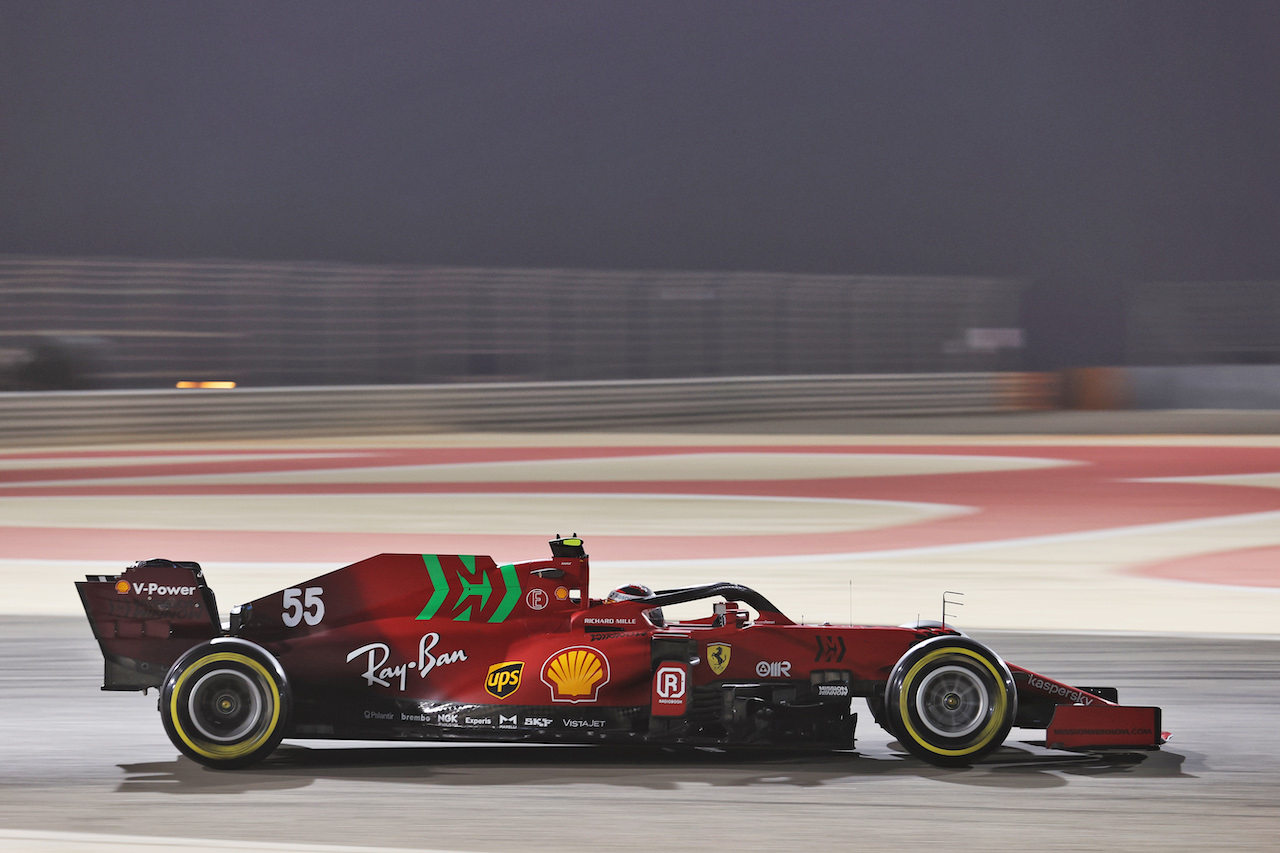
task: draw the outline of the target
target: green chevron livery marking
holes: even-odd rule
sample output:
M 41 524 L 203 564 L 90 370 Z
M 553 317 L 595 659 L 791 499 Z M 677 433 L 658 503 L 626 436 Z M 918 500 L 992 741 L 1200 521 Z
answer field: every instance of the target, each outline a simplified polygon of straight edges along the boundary
M 433 590 L 431 597 L 417 618 L 421 620 L 432 619 L 448 595 L 448 584 L 438 557 L 434 555 L 422 555 L 432 584 Z
M 492 591 L 492 585 L 487 573 L 481 575 L 481 581 L 477 583 L 467 579 L 459 571 L 457 577 L 463 589 L 454 605 L 455 610 L 462 604 L 463 600 L 473 595 L 478 595 L 481 599 L 480 608 L 481 612 L 486 607 Z M 474 578 L 475 571 L 475 556 L 460 556 L 461 561 Z
M 490 623 L 499 623 L 504 621 L 510 614 L 519 600 L 521 593 L 519 581 L 514 565 L 508 564 L 500 567 L 505 587 L 504 595 L 498 607 L 489 620 Z
M 460 560 L 462 568 L 450 566 L 458 583 L 451 584 L 444 565 L 438 555 L 422 555 L 432 589 L 430 599 L 416 618 L 421 621 L 436 618 L 451 618 L 455 621 L 483 621 L 494 591 L 495 568 L 502 576 L 502 594 L 494 610 L 486 619 L 491 623 L 501 623 L 509 617 L 520 600 L 522 590 L 514 565 L 494 566 L 492 561 L 484 558 L 477 578 L 477 557 L 466 555 L 445 558 Z M 458 593 L 451 608 L 444 608 L 452 588 Z

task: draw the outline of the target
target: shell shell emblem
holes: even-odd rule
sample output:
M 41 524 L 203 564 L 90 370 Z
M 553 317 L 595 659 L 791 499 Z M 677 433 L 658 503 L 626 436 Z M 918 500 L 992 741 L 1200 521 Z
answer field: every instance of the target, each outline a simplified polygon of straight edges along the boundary
M 119 594 L 128 594 L 130 590 L 130 585 L 128 581 L 122 580 L 118 580 L 115 585 L 115 591 Z
M 542 668 L 541 679 L 551 688 L 552 701 L 573 703 L 597 701 L 600 688 L 609 681 L 610 673 L 609 663 L 605 655 L 593 648 L 582 646 L 563 649 L 550 656 Z

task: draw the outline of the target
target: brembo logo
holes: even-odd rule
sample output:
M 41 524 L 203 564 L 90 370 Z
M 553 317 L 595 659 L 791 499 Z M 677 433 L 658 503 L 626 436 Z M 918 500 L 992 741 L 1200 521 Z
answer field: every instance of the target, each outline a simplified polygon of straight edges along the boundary
M 189 596 L 195 594 L 196 586 L 165 586 L 153 582 L 145 583 L 134 582 L 131 586 L 128 582 L 122 580 L 115 583 L 115 589 L 118 594 L 127 594 L 131 591 L 136 595 Z

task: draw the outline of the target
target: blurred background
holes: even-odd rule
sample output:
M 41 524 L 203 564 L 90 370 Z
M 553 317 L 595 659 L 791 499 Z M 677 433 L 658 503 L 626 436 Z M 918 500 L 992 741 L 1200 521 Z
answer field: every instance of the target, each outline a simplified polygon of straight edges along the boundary
M 676 849 L 900 849 L 912 837 L 980 851 L 1032 832 L 1040 849 L 1275 849 L 1276 609 L 1280 556 L 1280 10 L 1275 0 L 360 0 L 0 0 L 0 846 L 0 850 L 139 848 L 120 831 L 217 837 L 184 848 L 368 850 L 371 843 L 470 850 Z M 226 607 L 383 550 L 490 553 L 505 561 L 539 557 L 551 535 L 574 531 L 593 548 L 593 587 L 735 580 L 759 589 L 798 619 L 892 623 L 936 616 L 946 589 L 965 593 L 958 624 L 990 634 L 1003 655 L 1076 684 L 1116 684 L 1127 703 L 1161 705 L 1176 739 L 1160 754 L 1061 764 L 1019 745 L 990 766 L 943 774 L 904 758 L 864 715 L 857 759 L 708 755 L 636 760 L 523 750 L 336 751 L 286 754 L 260 772 L 215 773 L 176 756 L 146 699 L 100 692 L 102 663 L 70 581 L 157 555 L 200 561 Z
M 1273 2 L 979 2 L 701 3 L 143 2 L 96 4 L 50 0 L 0 0 L 0 389 L 171 388 L 180 380 L 229 380 L 246 387 L 836 374 L 1057 371 L 1081 368 L 1280 364 L 1280 14 Z M 1256 389 L 1277 381 L 1255 370 L 1234 374 Z M 1089 405 L 1123 405 L 1117 394 L 1094 394 Z

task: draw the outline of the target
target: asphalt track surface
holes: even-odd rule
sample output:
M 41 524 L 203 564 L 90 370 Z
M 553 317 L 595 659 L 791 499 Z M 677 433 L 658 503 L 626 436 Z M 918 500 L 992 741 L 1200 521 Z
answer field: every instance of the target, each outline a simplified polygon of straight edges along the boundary
M 310 469 L 268 476 L 224 459 L 208 470 L 187 459 L 164 476 L 205 478 L 156 487 L 153 468 L 95 472 L 73 457 L 10 455 L 8 502 L 0 511 L 0 711 L 0 850 L 349 850 L 359 848 L 472 851 L 884 850 L 927 845 L 959 850 L 1275 850 L 1280 832 L 1280 594 L 1276 570 L 1251 568 L 1278 547 L 1275 413 L 1248 417 L 1239 439 L 1206 437 L 1229 426 L 1184 439 L 1124 420 L 1076 424 L 1114 439 L 1057 438 L 1051 421 L 1021 421 L 1023 439 L 1011 443 L 974 420 L 884 441 L 880 450 L 927 454 L 925 432 L 978 436 L 972 445 L 944 436 L 947 456 L 1017 457 L 1032 468 L 989 470 L 895 470 L 858 482 L 871 491 L 864 529 L 817 532 L 849 550 L 880 543 L 859 584 L 858 622 L 914 617 L 890 592 L 964 574 L 973 634 L 1016 663 L 1072 683 L 1116 686 L 1125 703 L 1160 705 L 1173 740 L 1161 751 L 1079 755 L 1043 750 L 1017 729 L 1004 749 L 975 768 L 943 771 L 909 757 L 862 713 L 856 754 L 678 752 L 565 747 L 449 746 L 400 747 L 290 742 L 259 767 L 233 772 L 209 771 L 181 757 L 164 736 L 152 695 L 101 692 L 101 659 L 87 626 L 59 592 L 95 555 L 136 537 L 111 515 L 128 501 L 166 493 L 176 506 L 215 479 L 234 494 L 276 490 L 275 500 L 317 500 L 313 489 L 360 490 Z M 807 452 L 803 442 L 835 445 L 784 423 L 721 430 L 752 446 L 753 499 L 813 500 L 814 480 L 781 486 L 765 477 L 774 451 Z M 316 535 L 290 529 L 289 540 L 230 515 L 235 535 L 196 530 L 180 518 L 147 534 L 171 543 L 229 547 L 242 537 L 255 548 L 288 550 Z M 808 607 L 823 597 L 845 603 L 821 574 L 823 555 L 809 555 L 783 585 L 758 582 L 749 560 L 712 568 Z M 671 571 L 629 527 L 592 539 L 628 553 L 618 573 Z M 1108 518 L 1123 501 L 1092 515 L 1072 508 L 1105 498 L 1112 486 L 1155 496 L 1142 517 Z M 932 544 L 926 560 L 940 575 L 919 574 L 921 558 L 892 537 L 919 538 L 937 530 L 995 541 Z M 101 498 L 99 516 L 48 528 L 48 515 L 23 516 L 30 504 L 82 508 Z M 282 561 L 243 586 L 272 589 L 311 574 Z M 844 436 L 866 458 L 880 451 L 849 424 L 811 424 L 811 431 Z M 236 554 L 227 549 L 214 588 L 238 601 Z M 734 530 L 681 530 L 691 547 L 722 548 Z M 716 441 L 689 433 L 646 445 L 708 450 Z M 638 492 L 624 458 L 602 488 Z M 436 535 L 408 530 L 345 532 L 354 548 L 369 536 Z M 940 509 L 923 501 L 933 483 L 954 489 Z M 720 470 L 705 480 L 726 494 L 743 488 Z M 1062 633 L 1060 627 L 1088 619 L 1107 633 Z M 1040 538 L 1009 540 L 1027 523 L 1046 526 Z M 796 535 L 781 516 L 772 547 Z M 601 446 L 639 446 L 643 441 L 613 437 Z M 509 454 L 511 441 L 477 440 Z M 1013 600 L 1035 601 L 1011 619 Z M 477 528 L 475 541 L 507 542 Z M 962 503 L 979 507 L 966 515 L 946 509 Z M 852 487 L 821 499 L 852 500 Z M 384 472 L 377 491 L 396 485 Z M 1034 632 L 1007 630 L 1030 620 Z
M 234 773 L 207 770 L 178 755 L 162 733 L 154 695 L 99 693 L 101 662 L 88 629 L 73 618 L 7 617 L 0 620 L 0 850 L 118 849 L 107 841 L 121 835 L 222 840 L 231 849 L 252 849 L 266 841 L 315 848 L 369 846 L 469 851 L 658 850 L 883 850 L 942 845 L 954 850 L 1274 850 L 1280 822 L 1280 643 L 1273 639 L 1058 635 L 995 632 L 977 635 L 1011 660 L 1081 683 L 1117 685 L 1125 702 L 1162 704 L 1174 739 L 1161 751 L 1084 756 L 1046 750 L 1013 739 L 996 757 L 968 770 L 938 770 L 904 754 L 862 713 L 856 754 L 739 754 L 558 747 L 447 746 L 379 748 L 357 745 L 323 748 L 288 743 L 264 764 Z

